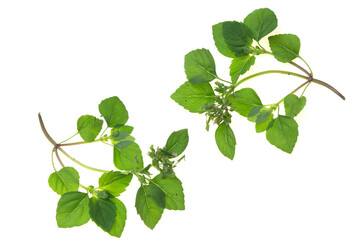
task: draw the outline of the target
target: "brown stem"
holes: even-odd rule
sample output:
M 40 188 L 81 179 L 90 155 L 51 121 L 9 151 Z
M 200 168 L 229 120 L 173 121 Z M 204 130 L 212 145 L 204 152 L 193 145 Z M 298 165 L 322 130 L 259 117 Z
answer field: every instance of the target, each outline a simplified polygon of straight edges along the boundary
M 40 113 L 38 113 L 38 116 L 41 128 L 45 136 L 49 141 L 50 142 L 54 145 L 55 148 L 57 148 L 57 144 L 58 145 L 49 134 L 46 129 L 45 127 Z
M 58 147 L 55 147 L 54 152 L 55 150 L 55 154 L 60 164 L 63 168 L 65 167 L 63 163 L 60 158 L 59 154 L 58 153 Z
M 343 95 L 336 89 L 327 83 L 317 79 L 312 79 L 312 82 L 314 82 L 327 88 L 332 91 L 336 94 L 341 98 L 344 100 L 345 100 L 345 96 Z
M 313 76 L 305 69 L 296 63 L 292 61 L 290 62 L 289 63 L 302 71 L 306 74 L 309 78 Z

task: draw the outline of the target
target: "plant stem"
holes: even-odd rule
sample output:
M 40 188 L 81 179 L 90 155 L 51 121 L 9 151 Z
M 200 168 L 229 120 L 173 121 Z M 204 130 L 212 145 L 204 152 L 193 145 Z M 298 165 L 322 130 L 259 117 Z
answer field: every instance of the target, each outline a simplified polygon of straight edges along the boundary
M 53 149 L 55 150 L 55 154 L 59 162 L 63 169 L 65 167 L 63 163 L 60 158 L 59 154 L 58 153 L 58 148 L 56 147 Z
M 233 84 L 231 82 L 220 78 L 217 76 L 216 77 L 217 79 L 221 81 L 225 82 L 229 84 Z
M 269 71 L 265 71 L 254 74 L 244 78 L 237 82 L 234 86 L 234 88 L 238 87 L 240 84 L 253 78 L 261 75 L 275 73 L 288 75 L 295 76 L 300 78 L 307 79 L 308 81 L 316 83 L 327 88 L 332 91 L 345 101 L 345 97 L 336 89 L 329 84 L 320 80 L 312 78 L 312 77 L 310 74 L 311 77 L 306 76 L 292 72 L 280 70 L 267 70 Z
M 307 84 L 308 84 L 312 81 L 307 80 L 309 81 L 307 81 L 303 83 L 290 93 L 288 95 L 291 94 L 293 94 L 303 87 Z M 282 103 L 280 102 L 283 102 L 287 95 L 286 95 L 285 97 L 280 100 L 280 101 L 275 104 L 276 105 L 278 106 Z
M 51 137 L 48 133 L 45 127 L 40 113 L 38 113 L 38 116 L 41 128 L 46 138 L 56 147 L 57 144 Z
M 49 134 L 46 129 L 44 124 L 40 113 L 39 112 L 38 116 L 41 128 L 45 136 L 54 146 L 53 150 L 61 166 L 64 168 L 65 166 L 61 160 L 59 154 L 58 155 L 58 150 L 60 151 L 71 160 L 77 164 L 89 170 L 106 173 L 104 172 L 108 172 L 110 171 L 95 168 L 88 166 L 80 162 L 71 156 L 60 147 L 63 146 L 67 146 L 72 145 L 83 144 L 83 142 L 76 143 L 62 144 L 57 144 Z
M 110 171 L 95 168 L 88 166 L 80 162 L 71 156 L 66 152 L 59 146 L 56 148 L 61 152 L 67 157 L 75 163 L 89 170 L 95 171 L 97 172 L 101 172 L 105 173 Z
M 79 145 L 91 143 L 102 141 L 102 139 L 100 138 L 91 142 L 87 142 L 83 141 L 81 142 L 65 143 L 60 143 L 57 145 L 62 146 L 70 146 Z
M 310 71 L 310 75 L 313 76 L 313 73 L 311 68 L 307 62 L 300 56 L 298 56 L 307 66 Z
M 268 71 L 264 71 L 256 73 L 252 75 L 246 77 L 237 82 L 234 86 L 234 88 L 238 87 L 240 84 L 253 78 L 261 75 L 268 74 L 276 73 L 281 74 L 290 75 L 295 76 L 301 78 L 308 79 L 308 77 L 304 76 L 303 75 L 292 72 L 280 70 L 266 70 Z
M 65 140 L 59 143 L 60 144 L 61 144 L 68 141 L 74 137 L 78 134 L 80 133 L 78 131 L 77 133 Z

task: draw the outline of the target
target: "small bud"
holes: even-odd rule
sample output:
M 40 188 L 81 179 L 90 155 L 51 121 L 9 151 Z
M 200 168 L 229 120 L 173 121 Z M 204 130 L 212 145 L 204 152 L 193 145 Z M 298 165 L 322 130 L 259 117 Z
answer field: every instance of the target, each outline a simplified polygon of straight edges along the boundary
M 177 157 L 179 155 L 175 152 L 174 151 L 173 156 Z

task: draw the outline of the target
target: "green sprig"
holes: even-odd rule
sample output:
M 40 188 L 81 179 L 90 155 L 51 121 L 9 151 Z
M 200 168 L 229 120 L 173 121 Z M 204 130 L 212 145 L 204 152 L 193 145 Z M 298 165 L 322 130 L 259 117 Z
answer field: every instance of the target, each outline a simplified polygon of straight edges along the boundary
M 186 55 L 184 66 L 188 80 L 170 96 L 173 100 L 191 112 L 198 113 L 204 113 L 206 117 L 206 129 L 209 130 L 209 124 L 212 120 L 218 126 L 214 136 L 220 152 L 230 159 L 234 159 L 236 140 L 234 134 L 230 126 L 233 111 L 255 123 L 256 132 L 266 132 L 266 138 L 271 144 L 288 153 L 293 152 L 298 136 L 298 124 L 294 118 L 299 114 L 306 104 L 305 91 L 312 82 L 327 88 L 332 91 L 344 100 L 346 99 L 340 92 L 326 82 L 314 78 L 313 70 L 300 54 L 300 38 L 293 34 L 276 34 L 268 37 L 269 49 L 267 49 L 261 44 L 261 40 L 271 33 L 277 28 L 278 20 L 274 12 L 267 8 L 262 8 L 253 11 L 245 17 L 244 22 L 226 21 L 213 25 L 212 30 L 214 42 L 217 49 L 221 54 L 232 59 L 229 73 L 231 82 L 217 76 L 215 61 L 210 51 L 203 48 L 194 50 Z M 287 95 L 275 103 L 263 104 L 256 92 L 250 88 L 236 89 L 244 82 L 266 74 L 284 74 L 306 80 Z M 271 55 L 277 61 L 288 64 L 302 71 L 305 75 L 283 70 L 270 70 L 254 73 L 245 77 L 240 77 L 246 73 L 255 65 L 256 59 L 262 55 Z M 305 68 L 294 62 L 295 59 L 300 59 L 306 66 Z M 280 104 L 284 104 L 285 114 L 280 113 Z M 300 97 L 294 95 L 303 88 Z M 213 79 L 221 79 L 222 83 L 217 82 L 213 83 Z
M 135 200 L 135 206 L 140 217 L 149 228 L 153 229 L 160 219 L 164 209 L 175 210 L 185 210 L 184 195 L 181 181 L 176 176 L 174 171 L 176 166 L 184 157 L 183 153 L 187 146 L 189 139 L 187 129 L 176 131 L 169 136 L 165 146 L 156 150 L 152 145 L 149 154 L 153 162 L 144 167 L 143 158 L 141 150 L 131 135 L 133 127 L 126 124 L 129 117 L 125 106 L 118 97 L 112 97 L 104 100 L 99 104 L 99 111 L 104 120 L 91 115 L 82 115 L 77 122 L 77 133 L 64 141 L 57 143 L 50 135 L 46 129 L 40 113 L 38 115 L 41 128 L 45 136 L 53 146 L 51 158 L 54 171 L 49 177 L 48 182 L 51 189 L 61 196 L 56 211 L 56 220 L 59 228 L 69 228 L 86 224 L 90 219 L 103 230 L 114 237 L 120 237 L 124 229 L 127 216 L 126 206 L 118 198 L 126 189 L 135 175 L 141 184 Z M 103 143 L 113 148 L 113 160 L 116 171 L 105 170 L 89 166 L 77 160 L 65 151 L 66 147 L 92 143 Z M 88 170 L 102 173 L 97 188 L 91 185 L 86 187 L 80 183 L 80 175 L 74 167 L 66 167 L 61 159 L 59 152 L 78 165 Z M 54 153 L 62 168 L 57 171 L 54 162 Z M 67 142 L 78 135 L 83 139 L 83 141 Z M 151 177 L 152 168 L 160 171 L 158 175 Z M 100 135 L 104 121 L 107 125 Z M 80 192 L 78 188 L 81 188 L 87 192 Z

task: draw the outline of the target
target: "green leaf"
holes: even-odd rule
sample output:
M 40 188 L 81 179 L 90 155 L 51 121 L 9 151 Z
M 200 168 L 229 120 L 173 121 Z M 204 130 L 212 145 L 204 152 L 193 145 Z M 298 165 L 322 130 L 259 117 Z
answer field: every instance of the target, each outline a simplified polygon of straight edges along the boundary
M 83 139 L 87 142 L 93 142 L 100 132 L 102 128 L 103 122 L 103 120 L 102 120 L 90 115 L 83 115 L 78 119 L 77 124 L 77 128 L 78 132 Z
M 260 41 L 260 39 L 272 32 L 277 26 L 277 20 L 276 16 L 273 11 L 267 8 L 261 8 L 263 9 L 259 9 L 255 10 L 247 16 L 244 20 L 244 24 L 251 30 L 252 34 L 252 38 L 257 41 Z
M 115 198 L 111 198 L 110 201 L 111 201 L 115 204 L 116 210 L 116 214 L 115 221 L 111 230 L 109 233 L 112 236 L 120 238 L 124 228 L 127 216 L 127 211 L 125 206 L 119 199 Z
M 290 94 L 286 96 L 284 100 L 284 106 L 285 108 L 286 116 L 292 117 L 292 118 L 298 115 L 304 107 L 306 103 L 306 97 L 304 96 L 300 97 L 300 98 L 293 94 Z
M 111 133 L 115 132 L 116 131 L 127 132 L 125 133 L 131 134 L 134 128 L 134 127 L 126 125 L 121 125 L 123 126 L 116 127 L 111 129 Z
M 58 227 L 63 228 L 67 228 L 76 226 L 80 226 L 86 223 L 90 220 L 89 209 L 89 198 L 87 193 L 83 193 L 75 191 L 73 192 L 68 192 L 63 194 L 58 202 L 56 213 L 56 218 Z
M 224 123 L 220 124 L 215 132 L 215 137 L 216 143 L 221 153 L 225 156 L 232 160 L 233 160 L 235 153 L 235 149 L 236 141 L 235 136 L 232 130 L 228 124 Z
M 233 109 L 241 115 L 247 118 L 249 114 L 252 109 L 256 106 L 262 106 L 262 102 L 257 94 L 253 89 L 249 88 L 243 88 L 233 93 L 235 94 L 230 95 L 229 100 Z
M 126 123 L 128 119 L 128 113 L 125 107 L 125 106 L 118 97 L 114 96 L 106 99 L 102 101 L 99 105 L 99 110 L 101 114 L 104 118 L 109 128 L 110 127 L 115 127 L 118 125 L 122 125 Z
M 159 188 L 154 185 L 142 185 L 139 189 L 136 196 L 136 201 L 135 206 L 138 213 L 145 224 L 147 226 L 152 230 L 156 225 L 160 219 L 163 213 L 165 206 L 165 195 L 163 191 Z
M 247 26 L 243 23 L 238 22 L 234 21 L 228 21 L 222 23 L 223 36 L 226 43 L 229 49 L 233 52 L 234 52 L 236 57 L 245 56 L 249 55 L 252 51 L 251 46 L 252 42 L 251 33 Z
M 232 83 L 235 84 L 237 81 L 240 75 L 242 75 L 246 73 L 255 62 L 255 56 L 244 56 L 240 57 L 237 57 L 232 60 L 232 62 L 230 66 L 230 74 Z
M 279 61 L 284 63 L 289 62 L 298 57 L 299 57 L 300 45 L 300 40 L 296 35 L 290 34 L 281 34 L 277 35 L 268 37 L 270 46 L 275 58 Z
M 213 39 L 218 50 L 221 54 L 227 57 L 234 58 L 236 57 L 234 52 L 230 50 L 226 42 L 225 41 L 223 33 L 223 23 L 219 23 L 217 24 L 212 26 Z
M 80 178 L 78 173 L 74 168 L 70 167 L 65 167 L 60 170 L 51 174 L 49 177 L 48 181 L 49 185 L 53 191 L 60 195 L 62 195 L 67 192 L 73 191 L 77 191 L 79 187 L 79 178 Z
M 111 135 L 108 137 L 110 138 L 112 143 L 116 148 L 121 149 L 126 147 L 133 143 L 135 140 L 136 139 L 129 134 L 129 133 L 121 131 L 111 131 Z
M 175 157 L 176 156 L 179 156 L 186 148 L 188 144 L 189 138 L 188 133 L 188 129 L 181 129 L 183 130 L 175 131 L 171 134 L 167 140 L 166 145 L 164 149 L 165 150 L 170 153 L 173 153 Z
M 248 120 L 252 122 L 261 123 L 267 121 L 270 117 L 273 111 L 273 109 L 272 108 L 268 108 L 263 106 L 255 106 L 250 112 L 248 116 Z
M 273 145 L 282 150 L 288 153 L 292 152 L 298 137 L 298 126 L 295 120 L 292 118 L 285 116 L 279 115 L 273 122 L 271 126 L 267 129 L 266 133 L 266 137 L 269 142 Z
M 106 232 L 110 232 L 111 228 L 112 229 L 115 222 L 116 214 L 116 207 L 114 202 L 113 202 L 109 199 L 104 199 L 92 197 L 90 200 L 89 206 L 90 210 L 89 212 L 92 220 L 101 228 Z
M 215 63 L 213 58 L 209 50 L 205 49 L 198 49 L 192 51 L 185 55 L 185 61 L 184 65 L 185 71 L 187 78 L 191 83 L 195 85 L 200 84 L 207 83 L 213 80 L 217 77 L 215 67 Z
M 202 113 L 205 111 L 201 109 L 205 104 L 210 102 L 214 102 L 213 98 L 215 95 L 213 90 L 210 84 L 208 83 L 196 85 L 192 85 L 190 82 L 186 82 L 180 86 L 171 96 L 172 99 L 180 105 L 186 109 L 193 113 Z
M 115 167 L 119 169 L 120 170 L 124 170 L 129 171 L 127 170 L 142 169 L 143 167 L 143 159 L 141 150 L 139 146 L 134 142 L 125 148 L 119 149 L 115 147 L 114 148 L 113 158 Z
M 124 174 L 118 171 L 109 171 L 111 172 L 104 173 L 99 179 L 99 187 L 101 190 L 105 190 L 109 192 L 111 194 L 116 197 L 120 196 L 120 193 L 124 192 L 131 181 L 132 179 L 132 174 Z
M 164 178 L 162 174 L 159 174 L 151 180 L 151 184 L 153 184 L 161 189 L 165 194 L 165 208 L 171 210 L 185 210 L 185 205 L 184 194 L 182 184 L 181 182 L 176 176 L 172 177 L 165 177 Z
M 273 119 L 273 114 L 272 112 L 270 116 L 266 121 L 257 123 L 255 125 L 256 132 L 258 133 L 266 131 L 269 125 L 273 120 L 274 118 Z

